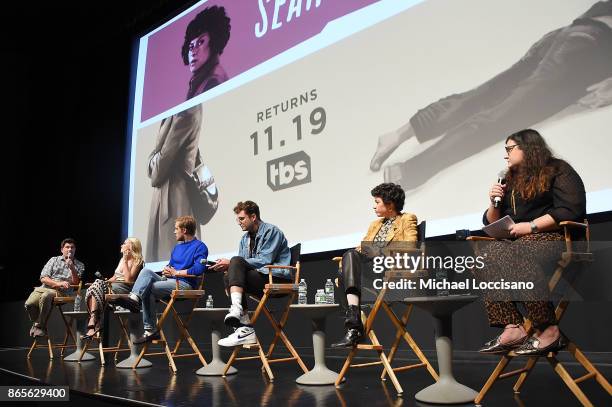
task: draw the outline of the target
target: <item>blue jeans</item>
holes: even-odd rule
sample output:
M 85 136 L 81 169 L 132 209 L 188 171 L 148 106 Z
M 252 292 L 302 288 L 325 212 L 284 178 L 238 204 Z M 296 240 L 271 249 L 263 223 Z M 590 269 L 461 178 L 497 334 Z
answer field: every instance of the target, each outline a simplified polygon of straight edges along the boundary
M 156 305 L 155 303 L 156 299 L 164 299 L 169 297 L 172 291 L 176 289 L 176 279 L 172 278 L 165 280 L 159 275 L 149 269 L 143 269 L 139 274 L 137 279 L 132 289 L 132 293 L 136 294 L 140 297 L 141 301 L 143 316 L 143 324 L 145 330 L 152 331 L 156 329 Z M 191 285 L 185 281 L 179 280 L 179 289 L 183 290 L 192 289 Z

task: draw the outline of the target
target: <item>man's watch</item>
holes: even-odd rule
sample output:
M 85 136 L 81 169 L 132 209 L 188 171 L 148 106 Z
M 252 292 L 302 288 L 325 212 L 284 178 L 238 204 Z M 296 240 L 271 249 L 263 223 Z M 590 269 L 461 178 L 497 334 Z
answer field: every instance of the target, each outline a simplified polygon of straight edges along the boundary
M 538 231 L 537 225 L 536 225 L 534 221 L 530 221 L 529 223 L 531 228 L 531 233 L 537 233 Z

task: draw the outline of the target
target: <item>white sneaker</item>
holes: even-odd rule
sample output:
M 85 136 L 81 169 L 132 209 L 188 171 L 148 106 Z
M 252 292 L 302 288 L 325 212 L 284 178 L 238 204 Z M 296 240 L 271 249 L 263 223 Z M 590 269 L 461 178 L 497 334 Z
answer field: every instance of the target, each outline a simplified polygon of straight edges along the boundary
M 224 319 L 224 323 L 229 326 L 236 328 L 249 324 L 249 318 L 247 313 L 243 312 L 242 308 L 231 304 L 229 311 L 226 315 Z
M 256 339 L 255 330 L 251 327 L 247 326 L 243 326 L 236 329 L 235 332 L 225 338 L 219 340 L 218 343 L 221 346 L 228 347 L 232 347 L 240 345 L 249 344 L 256 344 Z

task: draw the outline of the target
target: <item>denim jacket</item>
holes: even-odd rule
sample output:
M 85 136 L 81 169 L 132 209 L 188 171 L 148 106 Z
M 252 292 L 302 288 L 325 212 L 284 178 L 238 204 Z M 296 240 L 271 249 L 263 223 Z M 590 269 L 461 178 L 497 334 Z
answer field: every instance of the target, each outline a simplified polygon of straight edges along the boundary
M 290 264 L 290 251 L 288 247 L 288 243 L 282 231 L 274 225 L 263 222 L 261 222 L 258 229 L 255 239 L 256 245 L 256 249 L 253 257 L 249 257 L 249 242 L 250 240 L 248 232 L 243 235 L 240 242 L 238 255 L 243 258 L 260 272 L 264 274 L 268 274 L 268 270 L 262 266 L 273 264 L 282 265 L 286 266 Z M 272 269 L 272 276 L 289 279 L 293 277 L 291 270 L 285 269 Z

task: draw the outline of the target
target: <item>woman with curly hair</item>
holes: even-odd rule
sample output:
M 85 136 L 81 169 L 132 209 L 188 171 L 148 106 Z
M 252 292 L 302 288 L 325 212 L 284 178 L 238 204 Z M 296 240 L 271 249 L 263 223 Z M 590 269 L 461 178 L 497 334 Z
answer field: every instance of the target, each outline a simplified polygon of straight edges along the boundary
M 209 208 L 207 218 L 197 218 L 190 196 L 190 176 L 197 169 L 203 166 L 204 161 L 199 149 L 199 139 L 203 123 L 202 105 L 197 105 L 162 120 L 155 146 L 148 159 L 147 171 L 153 188 L 147 235 L 146 256 L 147 261 L 152 262 L 166 259 L 176 243 L 174 233 L 174 221 L 177 217 L 190 215 L 196 217 L 198 222 L 196 235 L 200 237 L 200 225 L 207 223 L 216 211 L 218 194 L 213 178 L 199 180 L 200 194 L 206 194 Z M 218 60 L 230 38 L 230 18 L 226 15 L 224 7 L 211 6 L 198 13 L 194 19 L 188 24 L 181 49 L 182 60 L 192 73 L 186 99 L 190 99 L 226 81 L 228 77 Z
M 404 206 L 405 194 L 401 186 L 391 183 L 383 183 L 372 189 L 371 194 L 374 199 L 374 212 L 379 218 L 371 223 L 365 236 L 362 240 L 366 242 L 371 242 L 374 247 L 383 248 L 393 241 L 417 242 L 417 219 L 414 214 L 401 212 Z M 340 302 L 345 305 L 346 310 L 345 327 L 347 331 L 344 337 L 339 342 L 332 344 L 332 347 L 352 347 L 361 341 L 364 336 L 364 329 L 361 319 L 360 305 L 362 286 L 362 275 L 367 276 L 368 272 L 372 271 L 373 257 L 363 245 L 349 250 L 342 255 L 342 266 L 341 275 L 338 280 L 341 295 L 346 295 L 346 301 L 341 297 Z
M 119 294 L 128 294 L 131 290 L 131 285 L 125 283 L 133 283 L 144 266 L 141 243 L 139 239 L 133 237 L 129 237 L 122 243 L 120 251 L 122 255 L 114 274 L 109 280 L 100 279 L 96 279 L 92 285 L 88 288 L 85 297 L 90 317 L 88 324 L 88 330 L 82 339 L 89 339 L 99 332 L 102 317 L 106 305 L 105 298 L 105 294 L 108 293 L 108 284 L 110 284 L 112 293 Z
M 182 60 L 192 73 L 187 98 L 189 99 L 210 89 L 227 80 L 227 74 L 219 63 L 219 57 L 222 53 L 230 37 L 230 19 L 225 13 L 224 7 L 212 6 L 204 9 L 188 24 L 181 50 Z
M 558 224 L 563 221 L 583 221 L 586 215 L 586 199 L 584 185 L 579 175 L 567 162 L 554 157 L 542 136 L 535 130 L 525 129 L 507 137 L 505 146 L 508 169 L 504 185 L 496 182 L 489 191 L 490 204 L 483 217 L 483 224 L 489 224 L 507 215 L 515 222 L 509 232 L 513 239 L 491 242 L 485 249 L 485 266 L 481 272 L 483 277 L 489 281 L 503 278 L 507 281 L 532 281 L 535 289 L 511 294 L 508 290 L 486 294 L 485 305 L 490 325 L 503 328 L 502 333 L 487 343 L 480 351 L 484 353 L 505 353 L 512 349 L 517 355 L 532 356 L 555 352 L 566 346 L 566 339 L 559 330 L 552 303 L 548 299 L 548 287 L 544 276 L 558 261 L 564 248 L 564 236 Z M 529 338 L 523 325 L 523 318 L 517 307 L 517 302 L 522 303 L 535 329 L 535 334 Z

